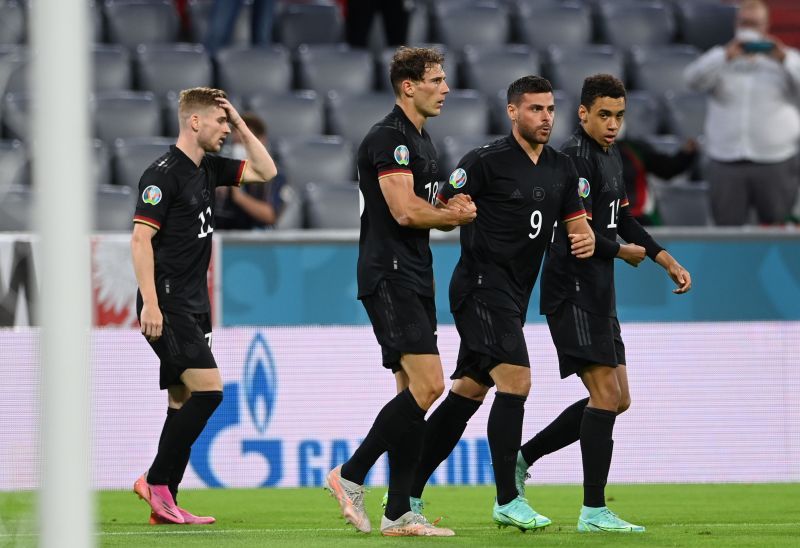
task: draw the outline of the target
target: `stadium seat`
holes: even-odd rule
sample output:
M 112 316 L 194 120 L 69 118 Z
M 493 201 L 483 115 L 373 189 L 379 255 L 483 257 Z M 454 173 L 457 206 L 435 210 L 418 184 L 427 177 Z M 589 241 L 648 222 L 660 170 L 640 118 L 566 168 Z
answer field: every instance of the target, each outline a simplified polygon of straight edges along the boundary
M 275 144 L 279 153 L 281 170 L 286 176 L 288 183 L 299 189 L 303 188 L 309 182 L 323 183 L 334 182 L 353 179 L 355 175 L 355 160 L 351 144 L 339 136 L 319 136 L 313 137 L 282 139 Z
M 328 113 L 328 133 L 341 136 L 357 148 L 371 127 L 386 116 L 392 109 L 395 103 L 395 98 L 393 94 L 388 92 L 382 92 L 363 94 L 343 94 L 332 92 L 328 95 L 327 105 Z
M 202 45 L 193 44 L 155 44 L 143 45 L 137 47 L 135 58 L 137 88 L 144 91 L 152 91 L 157 97 L 164 98 L 168 92 L 178 92 L 183 89 L 204 86 L 211 86 L 213 82 L 212 64 Z
M 372 55 L 367 50 L 352 49 L 342 43 L 335 45 L 301 45 L 297 52 L 298 74 L 298 87 L 304 89 L 311 89 L 323 96 L 329 91 L 333 90 L 344 93 L 365 93 L 373 90 L 375 86 L 375 66 Z
M 11 45 L 0 45 L 0 96 L 9 93 L 25 93 L 29 91 L 28 80 L 30 65 L 30 55 L 27 46 Z
M 26 140 L 32 131 L 29 112 L 32 101 L 28 94 L 20 93 L 10 93 L 5 95 L 3 102 L 3 112 L 2 119 L 4 135 L 8 138 L 15 139 Z
M 96 94 L 92 100 L 95 136 L 110 144 L 117 138 L 140 137 L 149 137 L 162 135 L 161 109 L 153 94 L 149 92 L 139 92 L 124 91 L 120 92 L 106 92 Z
M 331 0 L 311 0 L 306 3 L 280 3 L 277 11 L 275 29 L 280 42 L 291 50 L 295 50 L 300 44 L 327 44 L 343 42 L 343 19 L 338 5 Z
M 353 181 L 344 182 L 327 182 L 323 184 L 312 182 L 305 185 L 304 196 L 305 215 L 307 227 L 311 229 L 353 229 L 360 228 L 360 200 L 358 183 Z
M 305 209 L 303 199 L 303 194 L 290 185 L 284 185 L 281 191 L 281 197 L 284 202 L 284 206 L 278 219 L 274 226 L 275 230 L 296 230 L 304 228 L 305 222 Z
M 737 7 L 731 4 L 724 4 L 718 1 L 710 0 L 676 0 L 677 18 L 679 30 L 678 35 L 680 40 L 702 50 L 706 50 L 713 46 L 727 44 L 734 36 L 735 23 Z
M 418 47 L 430 47 L 436 49 L 445 55 L 445 59 L 443 69 L 446 75 L 446 79 L 449 89 L 460 89 L 460 80 L 458 76 L 456 55 L 451 52 L 448 52 L 447 48 L 440 44 L 429 44 L 418 44 Z M 393 92 L 389 76 L 389 71 L 392 59 L 396 50 L 395 48 L 386 48 L 377 59 L 379 80 L 378 84 L 379 88 Z
M 174 144 L 174 139 L 163 137 L 140 137 L 136 138 L 118 139 L 114 142 L 112 163 L 113 175 L 113 182 L 117 185 L 138 189 L 139 182 L 143 173 L 152 163 L 169 150 L 170 145 Z
M 132 221 L 136 205 L 137 192 L 125 187 L 110 185 L 102 185 L 96 189 L 95 196 L 94 210 L 95 214 L 94 227 L 95 231 L 131 231 Z
M 14 185 L 3 194 L 0 198 L 0 231 L 14 231 L 27 232 L 33 229 L 33 189 L 28 185 Z
M 13 186 L 18 185 L 25 184 L 26 169 L 28 160 L 26 151 L 22 143 L 17 140 L 4 140 L 0 142 L 0 201 L 5 193 Z
M 684 139 L 691 138 L 697 138 L 704 135 L 708 96 L 701 92 L 690 92 L 678 93 L 668 92 L 665 96 L 667 119 L 667 132 L 679 136 Z
M 477 90 L 488 97 L 493 96 L 499 90 L 506 90 L 509 84 L 522 76 L 540 73 L 539 55 L 527 46 L 521 45 L 477 46 L 470 45 L 465 47 L 462 62 L 463 87 Z
M 681 92 L 688 91 L 683 76 L 683 72 L 686 66 L 698 57 L 699 52 L 695 47 L 686 45 L 671 45 L 661 47 L 647 48 L 633 47 L 629 58 L 628 73 L 627 81 L 631 88 L 647 91 L 661 97 L 666 91 Z
M 673 41 L 675 34 L 675 25 L 672 12 L 665 4 L 657 1 L 627 0 L 619 0 L 608 2 L 597 2 L 597 21 L 599 42 L 625 49 L 635 45 L 642 46 L 654 46 L 665 45 Z
M 105 143 L 99 139 L 94 139 L 92 143 L 91 152 L 91 171 L 94 188 L 100 187 L 98 186 L 112 184 L 111 156 L 109 150 Z
M 660 132 L 662 124 L 661 114 L 662 108 L 662 103 L 653 96 L 655 95 L 642 91 L 628 91 L 626 99 L 624 120 L 625 134 L 627 137 L 639 139 L 658 134 Z
M 107 23 L 108 38 L 110 42 L 122 44 L 132 51 L 140 44 L 170 43 L 179 41 L 180 25 L 178 13 L 174 3 L 169 0 L 105 0 L 105 11 Z
M 476 148 L 481 147 L 497 139 L 504 137 L 503 135 L 465 135 L 463 136 L 449 136 L 444 138 L 439 154 L 440 165 L 440 176 L 441 180 L 446 180 L 461 160 L 467 153 Z
M 537 3 L 519 2 L 519 14 L 512 19 L 516 24 L 516 33 L 518 41 L 537 49 L 543 50 L 552 45 L 568 48 L 578 48 L 588 45 L 592 39 L 592 23 L 591 14 L 588 4 L 576 1 Z
M 288 50 L 280 45 L 269 48 L 252 48 L 243 46 L 221 49 L 215 56 L 215 62 L 217 78 L 217 85 L 228 93 L 246 97 L 261 93 L 288 93 L 292 88 L 292 65 Z
M 93 89 L 96 92 L 126 90 L 132 89 L 133 85 L 131 58 L 129 52 L 123 46 L 111 44 L 95 44 L 92 51 Z
M 708 183 L 703 181 L 696 181 L 692 182 L 684 181 L 665 182 L 651 177 L 649 182 L 655 197 L 657 209 L 663 223 L 668 226 L 712 226 L 712 221 Z
M 324 106 L 322 101 L 315 92 L 308 90 L 285 94 L 261 94 L 250 97 L 249 108 L 262 118 L 268 126 L 272 138 L 286 138 L 302 136 L 320 136 L 324 131 Z
M 21 43 L 25 41 L 26 21 L 25 12 L 23 6 L 19 3 L 13 0 L 7 0 L 0 4 L 0 44 L 12 44 Z
M 473 2 L 437 2 L 432 4 L 432 19 L 434 34 L 437 40 L 445 44 L 450 51 L 459 52 L 467 45 L 501 45 L 509 42 L 511 36 L 509 15 L 507 7 L 501 3 L 482 1 Z
M 214 0 L 189 0 L 187 4 L 187 10 L 189 22 L 189 28 L 192 41 L 196 43 L 206 43 L 206 34 L 208 27 L 210 10 Z M 242 5 L 235 23 L 229 46 L 242 47 L 251 44 L 251 1 L 248 0 Z
M 447 96 L 440 115 L 429 119 L 426 123 L 425 128 L 438 148 L 446 136 L 485 135 L 489 133 L 489 116 L 486 98 L 475 90 L 452 90 Z
M 554 88 L 563 90 L 575 97 L 579 97 L 583 82 L 587 76 L 599 73 L 609 73 L 621 79 L 624 78 L 624 67 L 622 55 L 613 47 L 600 45 L 574 49 L 553 46 L 548 49 L 549 60 L 546 64 L 546 72 Z
M 89 0 L 90 16 L 90 26 L 94 43 L 100 43 L 106 41 L 106 35 L 104 19 L 102 7 L 102 0 Z

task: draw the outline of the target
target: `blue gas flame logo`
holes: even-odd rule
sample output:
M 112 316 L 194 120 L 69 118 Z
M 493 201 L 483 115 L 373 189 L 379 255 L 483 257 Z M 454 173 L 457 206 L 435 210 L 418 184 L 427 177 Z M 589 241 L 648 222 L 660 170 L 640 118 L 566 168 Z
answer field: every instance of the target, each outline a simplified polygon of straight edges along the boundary
M 244 366 L 244 375 L 243 382 L 245 394 L 245 398 L 251 419 L 253 424 L 261 434 L 265 433 L 274 407 L 277 390 L 277 376 L 274 361 L 268 345 L 262 335 L 258 332 L 251 342 Z

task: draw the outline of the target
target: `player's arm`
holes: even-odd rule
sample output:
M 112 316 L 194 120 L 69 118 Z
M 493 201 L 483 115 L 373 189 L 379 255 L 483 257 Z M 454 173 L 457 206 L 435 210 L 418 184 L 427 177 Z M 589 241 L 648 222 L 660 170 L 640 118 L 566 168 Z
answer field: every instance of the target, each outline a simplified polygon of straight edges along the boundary
M 434 228 L 444 230 L 450 230 L 455 227 L 469 223 L 476 218 L 476 208 L 474 203 L 465 201 L 454 206 L 440 207 L 435 207 L 415 194 L 413 188 L 413 176 L 409 173 L 394 173 L 380 176 L 379 181 L 382 193 L 392 215 L 399 225 L 412 228 L 425 229 Z
M 571 245 L 571 253 L 578 258 L 583 259 L 593 256 L 595 249 L 595 234 L 588 222 L 586 216 L 584 215 L 576 218 L 565 220 L 565 226 Z
M 152 244 L 152 239 L 157 232 L 156 228 L 148 224 L 135 221 L 131 241 L 132 261 L 138 285 L 143 301 L 143 306 L 140 316 L 141 331 L 151 342 L 156 340 L 162 335 L 163 318 L 159 307 L 155 283 L 155 271 L 154 254 Z
M 669 276 L 678 287 L 672 290 L 674 294 L 682 294 L 688 292 L 691 288 L 692 282 L 690 273 L 683 267 L 663 248 L 656 256 L 654 261 L 664 268 Z
M 268 182 L 277 175 L 277 168 L 271 156 L 262 142 L 250 130 L 238 112 L 227 99 L 217 98 L 220 106 L 226 111 L 229 124 L 238 134 L 240 140 L 246 151 L 247 159 L 239 183 Z

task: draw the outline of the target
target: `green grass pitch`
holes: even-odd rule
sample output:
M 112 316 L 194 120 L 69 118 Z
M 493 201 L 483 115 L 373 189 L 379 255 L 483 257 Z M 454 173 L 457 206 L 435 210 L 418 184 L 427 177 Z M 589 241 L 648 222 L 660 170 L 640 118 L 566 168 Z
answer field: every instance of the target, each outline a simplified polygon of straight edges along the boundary
M 97 499 L 97 546 L 112 547 L 259 547 L 268 545 L 297 546 L 386 546 L 407 543 L 429 543 L 454 546 L 602 546 L 757 547 L 800 546 L 800 484 L 611 485 L 607 490 L 609 506 L 627 520 L 647 526 L 646 534 L 580 534 L 574 531 L 581 500 L 581 489 L 577 486 L 529 486 L 528 494 L 534 508 L 553 519 L 553 524 L 542 532 L 522 534 L 514 528 L 499 529 L 491 523 L 492 487 L 430 487 L 425 494 L 427 517 L 443 517 L 442 525 L 455 529 L 457 537 L 432 539 L 383 539 L 377 531 L 365 536 L 344 525 L 335 502 L 321 489 L 259 489 L 187 490 L 181 493 L 181 504 L 199 514 L 214 514 L 219 522 L 211 526 L 147 526 L 149 508 L 132 493 L 117 491 L 101 492 Z M 0 498 L 0 546 L 34 546 L 38 543 L 33 524 L 34 498 L 30 493 L 1 493 Z M 380 501 L 385 489 L 375 487 L 366 495 L 367 507 L 375 529 L 380 524 Z

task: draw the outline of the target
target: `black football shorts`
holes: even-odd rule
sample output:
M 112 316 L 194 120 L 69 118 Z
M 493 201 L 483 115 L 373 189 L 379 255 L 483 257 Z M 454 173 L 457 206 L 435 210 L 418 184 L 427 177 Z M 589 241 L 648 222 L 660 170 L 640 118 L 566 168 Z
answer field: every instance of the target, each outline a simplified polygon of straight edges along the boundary
M 547 315 L 547 320 L 552 339 L 557 350 L 561 378 L 580 373 L 583 368 L 593 365 L 605 365 L 614 367 L 625 364 L 625 348 L 621 336 L 620 324 L 616 317 L 595 315 L 565 300 L 552 315 Z
M 375 292 L 360 298 L 372 324 L 375 335 L 382 350 L 383 366 L 395 372 L 401 371 L 400 359 L 403 354 L 439 354 L 437 343 L 437 324 L 434 298 L 420 295 L 414 291 L 384 278 L 378 285 Z
M 528 351 L 523 332 L 524 315 L 510 297 L 502 292 L 486 289 L 473 291 L 463 299 L 457 309 L 453 312 L 455 323 L 461 339 L 456 369 L 450 379 L 467 377 L 485 386 L 495 386 L 489 372 L 500 363 L 530 367 Z
M 147 341 L 161 360 L 160 371 L 160 388 L 164 389 L 172 385 L 183 385 L 180 376 L 186 369 L 194 368 L 201 369 L 217 368 L 217 364 L 211 351 L 212 331 L 209 313 L 197 314 L 162 310 L 163 318 L 162 336 L 154 342 Z

